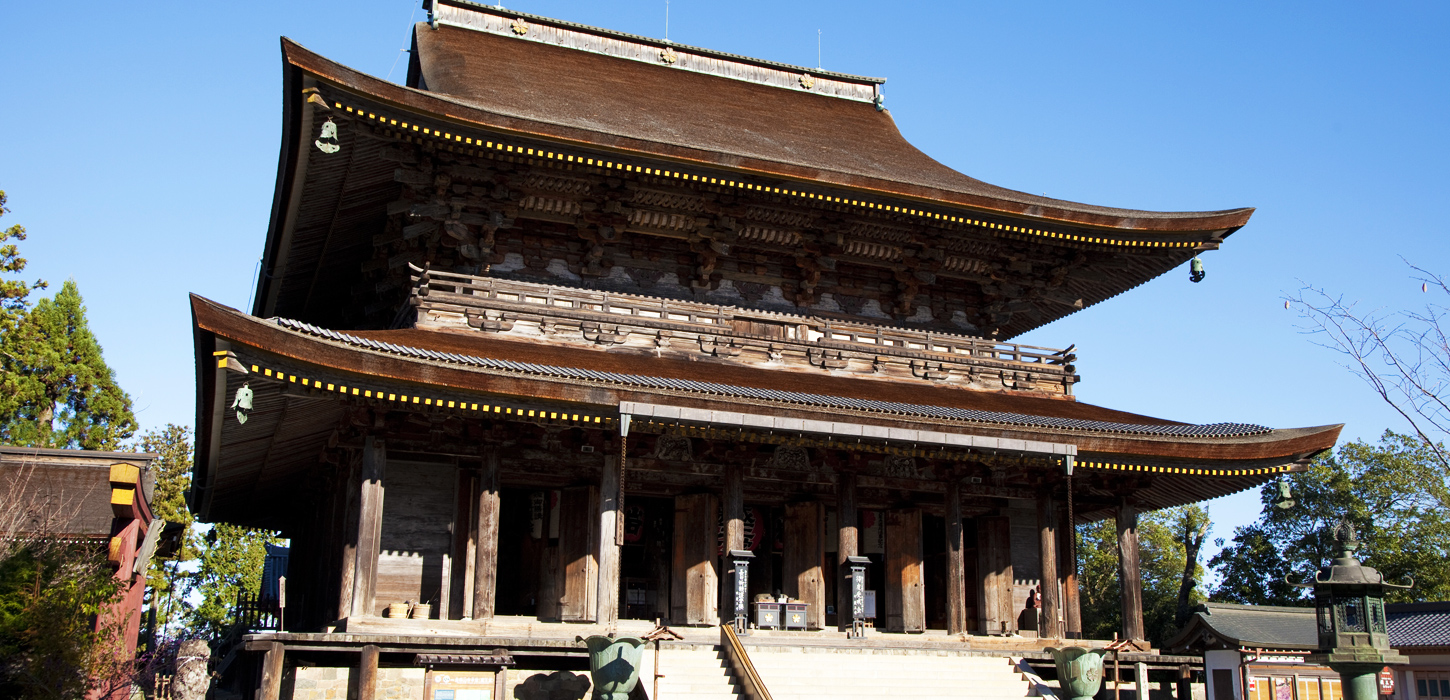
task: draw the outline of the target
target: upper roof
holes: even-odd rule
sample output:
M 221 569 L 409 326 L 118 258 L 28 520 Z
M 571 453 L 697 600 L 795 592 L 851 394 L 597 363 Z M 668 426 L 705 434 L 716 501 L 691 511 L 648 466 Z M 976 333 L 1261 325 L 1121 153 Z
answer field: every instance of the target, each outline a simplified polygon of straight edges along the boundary
M 1160 212 L 1089 205 L 1028 194 L 984 183 L 937 162 L 905 140 L 888 112 L 866 102 L 822 96 L 821 72 L 804 69 L 795 84 L 784 88 L 775 80 L 753 80 L 746 68 L 763 62 L 710 52 L 712 62 L 731 64 L 707 74 L 681 67 L 691 62 L 658 58 L 660 42 L 456 0 L 437 2 L 436 28 L 426 23 L 415 25 L 408 86 L 475 111 L 456 116 L 539 135 L 714 165 L 1040 219 L 1116 229 L 1165 232 L 1231 231 L 1247 223 L 1253 208 L 1187 212 Z M 300 46 L 287 45 L 288 60 L 304 61 Z M 845 82 L 874 80 L 834 74 Z M 678 46 L 681 57 L 694 50 Z

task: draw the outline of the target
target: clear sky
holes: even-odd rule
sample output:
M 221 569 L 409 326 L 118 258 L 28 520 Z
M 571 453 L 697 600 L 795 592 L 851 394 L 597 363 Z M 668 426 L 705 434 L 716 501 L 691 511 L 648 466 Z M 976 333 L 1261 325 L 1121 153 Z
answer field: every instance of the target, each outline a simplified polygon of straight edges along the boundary
M 1301 333 L 1282 299 L 1307 281 L 1376 307 L 1401 308 L 1425 301 L 1399 256 L 1445 271 L 1450 174 L 1450 3 L 1238 3 L 738 1 L 671 0 L 668 38 L 682 43 L 810 66 L 828 70 L 887 77 L 886 104 L 906 137 L 935 158 L 969 175 L 1003 186 L 1093 204 L 1166 211 L 1258 207 L 1250 224 L 1204 258 L 1207 281 L 1191 285 L 1185 268 L 1020 338 L 1028 344 L 1080 347 L 1081 400 L 1191 422 L 1241 421 L 1288 428 L 1345 422 L 1344 439 L 1370 438 L 1403 424 L 1328 352 Z M 0 2 L 0 182 L 14 211 L 0 222 L 27 226 L 31 277 L 78 280 L 96 332 L 146 427 L 194 422 L 194 379 L 187 292 L 248 309 L 275 181 L 281 119 L 280 35 L 362 71 L 402 82 L 410 23 L 425 16 L 413 0 L 100 3 Z M 514 0 L 512 9 L 656 37 L 665 35 L 666 1 Z M 1216 537 L 1257 515 L 1253 493 L 1213 502 Z

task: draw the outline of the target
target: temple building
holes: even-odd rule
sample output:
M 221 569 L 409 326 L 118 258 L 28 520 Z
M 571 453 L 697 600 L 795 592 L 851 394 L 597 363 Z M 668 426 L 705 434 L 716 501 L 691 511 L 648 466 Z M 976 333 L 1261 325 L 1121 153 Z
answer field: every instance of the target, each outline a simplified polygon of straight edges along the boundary
M 283 139 L 274 205 L 253 307 L 248 313 L 193 296 L 199 423 L 192 506 L 200 519 L 277 530 L 290 540 L 284 629 L 249 638 L 248 649 L 267 652 L 257 687 L 274 698 L 283 657 L 352 653 L 370 698 L 378 663 L 426 668 L 448 655 L 488 654 L 487 668 L 528 668 L 529 651 L 573 641 L 574 630 L 712 627 L 735 619 L 736 599 L 789 598 L 797 626 L 842 641 L 856 614 L 842 570 L 862 556 L 870 636 L 908 640 L 946 635 L 978 649 L 1081 636 L 1072 525 L 1115 518 L 1122 546 L 1123 638 L 1143 640 L 1136 514 L 1261 486 L 1334 445 L 1340 426 L 1282 429 L 1239 423 L 1192 425 L 1079 402 L 1077 352 L 1017 344 L 1012 338 L 1141 285 L 1220 245 L 1248 222 L 1253 210 L 1164 213 L 1078 204 L 994 187 L 939 164 L 903 139 L 881 97 L 882 79 L 801 68 L 453 0 L 433 0 L 414 33 L 406 86 L 357 72 L 283 39 Z M 754 554 L 738 594 L 728 551 Z

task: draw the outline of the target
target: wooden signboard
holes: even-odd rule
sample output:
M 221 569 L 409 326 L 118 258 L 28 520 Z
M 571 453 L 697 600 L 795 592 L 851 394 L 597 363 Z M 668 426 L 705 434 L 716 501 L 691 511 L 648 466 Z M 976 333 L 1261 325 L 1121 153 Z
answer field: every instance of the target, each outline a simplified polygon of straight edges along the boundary
M 440 670 L 429 670 L 425 682 L 425 700 L 502 700 L 505 680 L 503 673 L 492 671 L 444 669 Z

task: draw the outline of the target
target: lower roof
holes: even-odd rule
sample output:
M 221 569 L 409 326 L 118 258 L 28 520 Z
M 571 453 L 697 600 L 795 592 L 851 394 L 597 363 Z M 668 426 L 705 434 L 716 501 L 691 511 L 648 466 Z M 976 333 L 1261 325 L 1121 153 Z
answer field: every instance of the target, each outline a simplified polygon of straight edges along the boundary
M 315 458 L 317 447 L 304 447 L 332 431 L 326 408 L 344 399 L 373 401 L 392 409 L 455 410 L 466 418 L 469 406 L 514 400 L 614 420 L 624 404 L 673 406 L 707 417 L 713 412 L 871 426 L 918 434 L 972 436 L 958 445 L 983 446 L 979 438 L 1046 443 L 1073 448 L 1081 469 L 1131 471 L 1142 508 L 1160 508 L 1221 496 L 1263 484 L 1334 444 L 1341 426 L 1281 430 L 1232 422 L 1201 427 L 1072 401 L 943 387 L 922 387 L 796 371 L 775 370 L 501 339 L 484 334 L 417 330 L 337 332 L 294 321 L 259 319 L 194 296 L 199 376 L 198 485 L 207 486 L 206 470 L 239 427 L 215 418 L 243 380 L 252 379 L 261 401 L 262 387 L 287 382 L 272 400 L 287 403 L 291 385 L 309 395 L 274 430 L 299 431 L 303 415 L 318 419 L 311 437 L 276 434 L 261 442 L 259 418 L 246 425 L 253 456 L 237 453 L 219 461 L 240 469 L 281 468 L 243 462 Z M 236 368 L 223 387 L 211 371 L 213 352 L 236 354 Z
M 1202 651 L 1213 647 L 1254 648 L 1280 650 L 1315 650 L 1319 646 L 1315 607 L 1262 606 L 1221 603 L 1205 603 L 1197 608 L 1193 617 L 1163 649 L 1170 651 Z M 1450 647 L 1450 601 L 1386 605 L 1386 617 L 1390 644 L 1397 649 L 1424 647 Z

